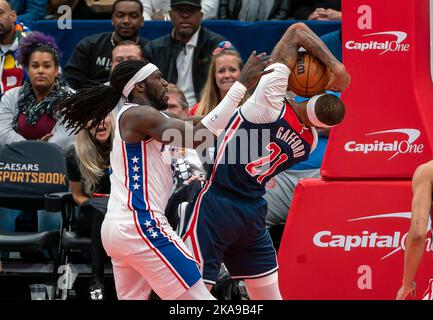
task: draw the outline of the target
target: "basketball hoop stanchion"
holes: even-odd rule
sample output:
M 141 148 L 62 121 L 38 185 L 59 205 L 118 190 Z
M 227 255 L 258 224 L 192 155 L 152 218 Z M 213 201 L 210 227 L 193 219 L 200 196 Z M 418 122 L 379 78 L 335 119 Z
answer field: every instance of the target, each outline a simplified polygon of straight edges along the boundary
M 411 178 L 416 167 L 433 158 L 433 87 L 430 64 L 430 0 L 421 0 L 402 3 L 389 0 L 378 1 L 367 0 L 360 4 L 355 1 L 343 1 L 343 61 L 351 76 L 351 83 L 342 98 L 347 108 L 346 116 L 342 124 L 332 130 L 323 162 L 321 173 L 322 179 L 306 179 L 299 183 L 295 191 L 279 251 L 280 277 L 280 288 L 285 299 L 394 299 L 401 282 L 403 270 L 404 243 L 410 223 L 411 199 Z M 418 271 L 416 281 L 422 287 L 417 291 L 419 299 L 432 275 L 431 268 L 433 264 L 431 239 L 426 241 L 426 253 Z

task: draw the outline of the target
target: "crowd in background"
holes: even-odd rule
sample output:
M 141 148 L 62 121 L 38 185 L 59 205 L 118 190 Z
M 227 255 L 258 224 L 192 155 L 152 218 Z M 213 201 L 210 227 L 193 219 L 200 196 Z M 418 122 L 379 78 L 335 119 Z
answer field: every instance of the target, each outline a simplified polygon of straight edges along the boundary
M 204 19 L 231 19 L 243 21 L 274 20 L 294 19 L 297 20 L 332 20 L 341 19 L 341 5 L 340 0 L 271 0 L 267 1 L 253 0 L 203 0 L 201 4 Z M 26 23 L 37 20 L 55 18 L 58 14 L 57 9 L 63 5 L 67 5 L 71 7 L 73 11 L 73 19 L 110 19 L 113 0 L 10 0 L 9 2 L 17 13 L 20 21 Z M 170 0 L 140 0 L 143 7 L 143 11 L 142 15 L 144 20 L 170 20 Z
M 116 65 L 125 60 L 139 60 L 145 58 L 157 66 L 170 84 L 168 88 L 170 98 L 167 111 L 180 117 L 206 115 L 223 99 L 233 83 L 238 80 L 243 63 L 237 49 L 222 36 L 202 26 L 202 19 L 227 19 L 252 22 L 262 20 L 341 20 L 341 5 L 339 0 L 278 0 L 272 1 L 250 0 L 119 0 L 115 1 L 67 0 L 0 0 L 0 86 L 1 90 L 0 111 L 0 148 L 12 143 L 25 140 L 39 140 L 54 143 L 63 149 L 66 155 L 70 185 L 76 204 L 81 207 L 78 232 L 92 238 L 92 273 L 94 277 L 90 290 L 103 288 L 103 265 L 105 258 L 98 231 L 104 216 L 97 212 L 86 212 L 84 204 L 96 194 L 109 194 L 108 160 L 116 111 L 100 128 L 85 130 L 73 137 L 63 126 L 54 109 L 56 103 L 80 89 L 109 81 L 110 73 Z M 55 19 L 61 13 L 56 9 L 63 5 L 71 6 L 73 19 L 112 19 L 113 31 L 92 35 L 81 40 L 76 46 L 62 71 L 59 64 L 61 53 L 53 38 L 27 28 L 32 22 L 44 19 Z M 306 163 L 275 178 L 269 185 L 267 198 L 269 205 L 268 227 L 284 224 L 290 204 L 291 196 L 299 178 L 319 176 L 319 171 L 329 132 L 322 132 L 321 144 L 316 154 Z M 190 185 L 198 186 L 206 177 L 206 171 L 196 153 L 190 150 L 182 150 L 175 176 L 178 183 L 173 189 L 173 194 L 180 188 Z M 139 31 L 147 20 L 171 20 L 172 32 L 156 39 L 150 40 L 139 37 Z M 341 61 L 341 31 L 324 38 L 327 45 Z M 28 218 L 31 212 L 16 213 L 18 221 Z M 188 171 L 181 167 L 183 163 L 188 163 Z M 212 157 L 213 151 L 211 147 L 208 151 Z M 0 230 L 2 221 L 0 208 Z

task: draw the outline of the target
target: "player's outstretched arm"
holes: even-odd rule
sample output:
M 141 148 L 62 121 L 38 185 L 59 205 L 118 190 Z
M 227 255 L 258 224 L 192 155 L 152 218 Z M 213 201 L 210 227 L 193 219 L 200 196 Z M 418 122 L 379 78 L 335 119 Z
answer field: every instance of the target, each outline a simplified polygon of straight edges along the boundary
M 280 62 L 286 64 L 292 71 L 295 66 L 299 47 L 304 47 L 308 52 L 317 57 L 328 67 L 331 73 L 330 79 L 325 89 L 341 92 L 345 90 L 350 81 L 350 77 L 343 64 L 339 62 L 329 50 L 323 42 L 308 26 L 303 23 L 295 23 L 288 28 L 273 50 L 272 55 L 272 59 L 276 62 Z
M 262 76 L 273 71 L 273 69 L 264 70 L 271 62 L 270 56 L 264 53 L 257 55 L 255 50 L 250 56 L 241 73 L 240 79 L 231 88 L 225 97 L 216 108 L 199 122 L 190 123 L 179 119 L 165 117 L 158 111 L 151 107 L 136 107 L 132 108 L 123 114 L 120 125 L 122 138 L 127 142 L 132 143 L 141 141 L 147 137 L 151 137 L 161 142 L 181 147 L 195 148 L 199 146 L 208 145 L 212 145 L 215 137 L 226 127 L 234 111 L 238 106 L 247 90 L 254 88 L 257 83 Z
M 176 118 L 168 118 L 152 107 L 148 106 L 139 106 L 131 108 L 123 114 L 120 123 L 120 132 L 122 139 L 128 143 L 137 143 L 147 139 L 152 138 L 162 143 L 184 148 L 198 148 L 199 146 L 206 147 L 214 144 L 215 135 L 200 122 L 195 125 L 190 121 L 186 121 Z
M 407 236 L 404 263 L 404 270 L 403 283 L 397 293 L 396 300 L 404 300 L 410 294 L 415 294 L 416 287 L 414 280 L 416 273 L 424 251 L 426 235 L 427 235 L 427 227 L 432 204 L 433 160 L 418 167 L 413 175 L 412 186 L 413 195 L 412 202 L 412 215 L 410 228 Z
M 238 82 L 244 86 L 244 89 L 251 90 L 256 86 L 261 77 L 274 71 L 274 69 L 263 70 L 273 62 L 270 55 L 263 53 L 257 55 L 255 49 L 250 55 L 247 61 L 241 71 Z M 232 110 L 228 113 L 230 118 L 232 112 L 238 107 L 245 94 L 245 90 L 237 90 L 237 86 L 232 86 L 224 98 L 214 109 L 223 108 L 223 109 Z M 186 119 L 188 121 L 192 121 L 195 126 L 203 120 L 204 116 L 193 116 Z M 214 129 L 224 129 L 229 119 L 225 119 Z M 215 131 L 211 128 L 210 127 L 211 132 Z

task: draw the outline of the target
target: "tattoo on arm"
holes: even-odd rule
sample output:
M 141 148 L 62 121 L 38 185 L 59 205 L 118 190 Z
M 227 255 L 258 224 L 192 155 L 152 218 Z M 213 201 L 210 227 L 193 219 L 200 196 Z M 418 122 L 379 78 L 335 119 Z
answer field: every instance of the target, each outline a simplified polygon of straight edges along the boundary
M 325 64 L 332 69 L 334 65 L 339 62 L 336 59 L 323 42 L 315 33 L 304 24 L 300 23 L 296 23 L 287 30 L 274 49 L 272 56 L 274 60 L 287 64 L 292 69 L 296 63 L 297 56 L 299 47 L 302 47 L 318 58 Z

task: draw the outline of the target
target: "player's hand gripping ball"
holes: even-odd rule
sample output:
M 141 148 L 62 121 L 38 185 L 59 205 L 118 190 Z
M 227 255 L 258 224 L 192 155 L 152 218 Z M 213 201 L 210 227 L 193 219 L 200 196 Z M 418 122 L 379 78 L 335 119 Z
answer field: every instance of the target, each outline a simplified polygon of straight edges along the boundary
M 300 96 L 309 98 L 315 95 L 323 93 L 329 80 L 329 72 L 327 67 L 317 58 L 311 55 L 307 52 L 299 52 L 295 67 L 289 77 L 289 88 L 296 94 Z

